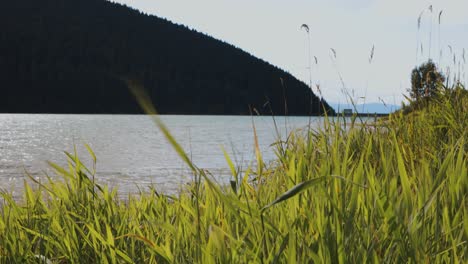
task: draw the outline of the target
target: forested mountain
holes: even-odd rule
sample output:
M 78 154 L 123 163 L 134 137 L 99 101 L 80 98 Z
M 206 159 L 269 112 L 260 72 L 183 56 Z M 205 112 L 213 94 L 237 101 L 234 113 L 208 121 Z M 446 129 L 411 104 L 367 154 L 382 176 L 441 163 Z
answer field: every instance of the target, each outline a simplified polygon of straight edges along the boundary
M 128 88 L 125 79 L 140 82 L 151 97 L 157 109 L 161 114 L 249 114 L 249 106 L 264 114 L 284 115 L 287 105 L 287 114 L 296 115 L 318 114 L 320 100 L 306 85 L 287 73 L 231 45 L 160 18 L 144 14 L 128 7 L 103 0 L 13 0 L 0 2 L 0 112 L 19 113 L 142 113 Z M 332 110 L 324 101 L 325 108 Z

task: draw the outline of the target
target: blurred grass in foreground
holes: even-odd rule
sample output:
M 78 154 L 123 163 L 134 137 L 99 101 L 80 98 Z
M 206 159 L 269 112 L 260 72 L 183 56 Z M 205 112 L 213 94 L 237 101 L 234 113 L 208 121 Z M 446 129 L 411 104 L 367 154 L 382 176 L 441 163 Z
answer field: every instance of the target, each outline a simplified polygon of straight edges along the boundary
M 75 153 L 68 154 L 69 166 L 64 168 L 51 164 L 64 181 L 24 182 L 24 200 L 16 202 L 9 193 L 2 193 L 0 215 L 0 262 L 5 263 L 310 263 L 363 263 L 367 262 L 404 263 L 463 263 L 468 261 L 468 154 L 468 98 L 465 88 L 458 86 L 452 89 L 446 89 L 420 109 L 407 114 L 402 111 L 371 124 L 346 123 L 340 118 L 326 118 L 322 129 L 302 136 L 298 133 L 291 133 L 287 140 L 275 143 L 277 158 L 272 164 L 264 164 L 257 150 L 257 165 L 239 172 L 228 155 L 224 154 L 233 174 L 230 186 L 220 186 L 215 183 L 209 173 L 196 167 L 185 154 L 164 125 L 155 116 L 155 121 L 195 175 L 193 183 L 175 197 L 167 196 L 153 190 L 130 196 L 124 200 L 118 199 L 117 190 L 95 184 L 94 169 L 89 169 L 82 164 Z M 147 112 L 155 111 L 140 93 L 140 102 Z M 95 162 L 94 153 L 88 148 Z

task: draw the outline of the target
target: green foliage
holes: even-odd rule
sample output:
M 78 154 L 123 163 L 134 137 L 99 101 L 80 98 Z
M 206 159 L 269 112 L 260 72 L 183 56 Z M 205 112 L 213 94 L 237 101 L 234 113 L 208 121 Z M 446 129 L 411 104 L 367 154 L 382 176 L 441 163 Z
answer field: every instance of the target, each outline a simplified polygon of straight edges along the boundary
M 443 84 L 445 80 L 445 76 L 439 71 L 433 61 L 429 60 L 428 62 L 424 63 L 420 66 L 413 69 L 411 75 L 411 89 L 409 90 L 411 98 L 418 100 L 425 97 L 430 97 L 436 94 L 439 86 Z
M 308 134 L 292 133 L 287 140 L 277 143 L 277 160 L 269 164 L 260 162 L 244 171 L 237 171 L 229 156 L 225 155 L 233 175 L 232 186 L 218 186 L 205 171 L 199 169 L 186 158 L 196 176 L 196 181 L 175 197 L 159 194 L 154 189 L 119 200 L 116 190 L 94 183 L 94 170 L 85 168 L 75 153 L 67 155 L 70 165 L 66 168 L 51 164 L 63 179 L 40 182 L 25 181 L 24 198 L 16 202 L 9 193 L 1 193 L 0 228 L 0 263 L 37 263 L 41 261 L 55 263 L 328 263 L 466 263 L 468 259 L 468 131 L 468 98 L 462 86 L 440 94 L 425 108 L 407 115 L 400 112 L 376 123 L 348 123 L 342 118 L 326 119 L 321 128 Z M 169 132 L 159 121 L 155 120 L 168 136 Z M 183 150 L 173 141 L 178 152 L 183 156 Z

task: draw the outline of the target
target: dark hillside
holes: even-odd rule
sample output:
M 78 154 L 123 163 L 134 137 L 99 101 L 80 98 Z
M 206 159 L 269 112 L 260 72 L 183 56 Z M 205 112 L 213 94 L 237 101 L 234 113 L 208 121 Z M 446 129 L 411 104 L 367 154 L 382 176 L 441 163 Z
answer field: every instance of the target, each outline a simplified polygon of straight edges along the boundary
M 2 1 L 0 7 L 0 112 L 35 113 L 141 113 L 139 108 L 123 80 L 128 79 L 140 82 L 148 91 L 157 109 L 164 114 L 248 114 L 250 105 L 263 114 L 271 113 L 268 100 L 275 116 L 284 114 L 285 97 L 289 114 L 296 115 L 318 114 L 319 100 L 306 85 L 287 73 L 233 46 L 157 17 L 146 15 L 125 6 L 101 0 L 22 0 L 18 1 Z M 330 109 L 325 101 L 325 108 Z

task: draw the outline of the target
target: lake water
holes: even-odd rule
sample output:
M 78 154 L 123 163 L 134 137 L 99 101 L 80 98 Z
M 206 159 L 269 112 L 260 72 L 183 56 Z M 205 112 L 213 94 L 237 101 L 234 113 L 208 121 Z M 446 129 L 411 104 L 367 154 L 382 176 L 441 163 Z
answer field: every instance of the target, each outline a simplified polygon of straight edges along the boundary
M 171 192 L 177 191 L 181 186 L 191 180 L 190 172 L 156 126 L 150 116 L 136 115 L 90 115 L 0 114 L 0 189 L 12 192 L 16 195 L 21 193 L 26 170 L 39 180 L 45 179 L 45 173 L 55 176 L 45 161 L 51 161 L 61 165 L 66 165 L 66 157 L 64 151 L 73 152 L 75 146 L 80 157 L 90 168 L 93 164 L 83 144 L 90 144 L 97 157 L 97 169 L 96 180 L 100 183 L 116 186 L 122 194 L 136 192 L 139 187 L 143 190 L 152 184 L 158 191 Z M 274 154 L 272 145 L 278 138 L 272 117 L 224 116 L 160 116 L 174 136 L 198 167 L 210 170 L 218 182 L 226 182 L 230 176 L 221 146 L 225 148 L 237 165 L 244 168 L 255 159 L 252 120 L 256 127 L 260 148 L 265 160 L 273 160 Z M 293 129 L 307 128 L 309 121 L 309 117 L 275 117 L 276 122 L 282 139 Z M 312 125 L 317 127 L 321 122 L 322 118 L 312 118 Z

